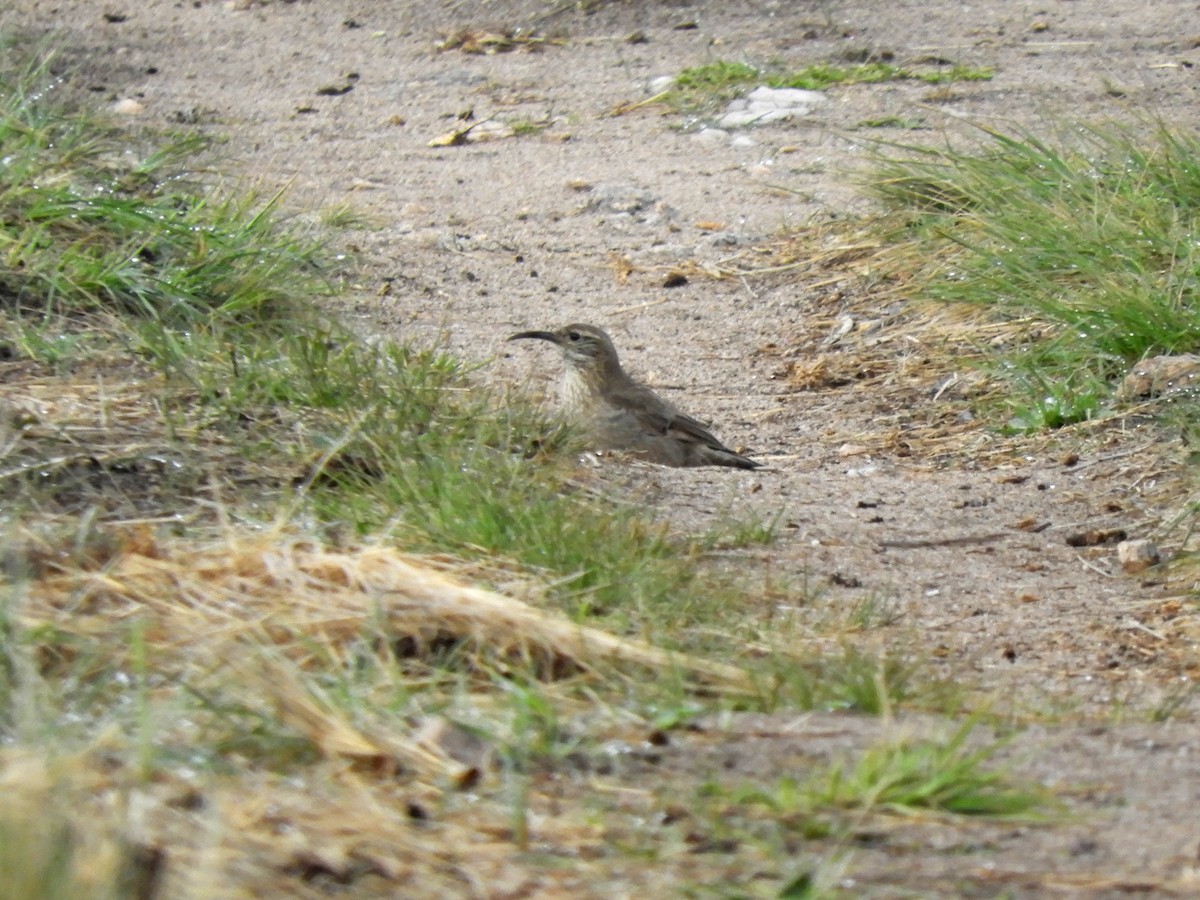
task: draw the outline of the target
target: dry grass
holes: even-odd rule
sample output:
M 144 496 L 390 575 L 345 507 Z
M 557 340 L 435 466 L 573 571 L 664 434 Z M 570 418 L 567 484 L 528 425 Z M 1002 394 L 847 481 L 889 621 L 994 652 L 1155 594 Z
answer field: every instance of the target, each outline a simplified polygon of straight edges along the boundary
M 0 755 L 0 788 L 17 801 L 0 820 L 9 849 L 37 849 L 30 841 L 14 841 L 13 834 L 40 840 L 40 833 L 28 832 L 31 821 L 72 849 L 60 878 L 67 890 L 54 896 L 121 897 L 179 896 L 200 897 L 260 896 L 323 897 L 331 890 L 353 889 L 355 897 L 396 896 L 396 891 L 419 890 L 422 895 L 491 896 L 494 885 L 509 883 L 513 888 L 562 879 L 584 888 L 587 866 L 557 873 L 519 854 L 509 808 L 476 795 L 449 802 L 433 787 L 359 766 L 330 761 L 284 776 L 247 770 L 232 778 L 206 778 L 162 772 L 152 783 L 136 783 L 128 771 L 113 766 L 112 747 L 101 744 L 69 758 L 47 761 L 44 755 L 10 750 Z M 531 838 L 534 849 L 571 859 L 598 851 L 601 833 L 573 811 L 565 811 L 553 796 L 535 793 L 527 799 L 538 821 Z
M 760 283 L 783 279 L 806 300 L 795 326 L 758 350 L 762 355 L 780 360 L 773 377 L 788 388 L 807 394 L 815 409 L 827 397 L 843 411 L 838 418 L 869 422 L 869 426 L 829 434 L 829 442 L 857 445 L 862 451 L 895 454 L 934 466 L 966 458 L 977 464 L 998 465 L 1082 442 L 1100 444 L 1156 412 L 1143 405 L 1128 404 L 1088 420 L 1032 434 L 1004 434 L 992 412 L 1015 392 L 996 364 L 1006 353 L 1034 345 L 1060 330 L 1037 316 L 1007 314 L 979 304 L 954 303 L 923 297 L 920 284 L 928 271 L 953 271 L 960 249 L 945 246 L 931 256 L 928 244 L 880 241 L 878 223 L 867 221 L 855 230 L 842 223 L 815 225 L 707 265 L 688 268 L 689 277 L 739 278 L 752 293 Z M 1186 476 L 1176 451 L 1164 442 L 1154 448 L 1154 466 L 1172 470 L 1173 478 Z M 861 416 L 847 416 L 844 411 L 855 406 L 868 407 Z
M 43 667 L 61 666 L 62 635 L 104 641 L 116 671 L 137 672 L 139 655 L 151 660 L 155 684 L 233 683 L 246 703 L 268 708 L 279 723 L 310 741 L 318 758 L 278 776 L 244 764 L 233 777 L 206 776 L 180 767 L 157 767 L 149 783 L 127 762 L 133 737 L 106 731 L 85 751 L 54 759 L 17 749 L 0 757 L 0 783 L 21 784 L 26 800 L 20 820 L 0 824 L 19 833 L 25 814 L 63 834 L 75 887 L 103 897 L 98 885 L 135 876 L 165 896 L 229 896 L 231 891 L 317 897 L 322 885 L 354 883 L 358 896 L 389 895 L 399 884 L 486 896 L 492 883 L 558 879 L 551 869 L 520 862 L 513 850 L 529 845 L 575 858 L 599 847 L 600 835 L 578 808 L 562 809 L 552 784 L 513 801 L 501 787 L 494 768 L 460 747 L 468 739 L 434 713 L 400 727 L 394 717 L 360 721 L 317 686 L 331 659 L 345 661 L 366 639 L 420 687 L 436 654 L 453 644 L 472 681 L 472 701 L 486 704 L 496 685 L 484 675 L 511 668 L 535 672 L 548 683 L 565 678 L 576 692 L 584 681 L 641 671 L 687 678 L 705 691 L 740 693 L 752 689 L 745 672 L 730 666 L 681 655 L 581 625 L 517 599 L 458 582 L 453 562 L 409 556 L 382 545 L 333 550 L 288 533 L 231 533 L 207 545 L 156 538 L 147 526 L 125 529 L 82 567 L 42 553 L 26 552 L 23 566 L 33 577 L 6 586 L 14 622 L 31 635 L 55 634 L 55 648 L 32 649 Z M 79 828 L 71 819 L 42 815 L 52 799 L 102 827 Z M 136 621 L 146 647 L 114 640 Z
M 41 512 L 44 522 L 89 510 L 110 524 L 158 519 L 176 522 L 215 522 L 214 507 L 194 500 L 199 495 L 219 497 L 224 493 L 262 493 L 296 478 L 303 469 L 287 454 L 250 456 L 230 429 L 210 428 L 193 392 L 170 384 L 158 373 L 135 359 L 98 353 L 60 372 L 47 364 L 26 359 L 0 363 L 0 377 L 7 387 L 0 405 L 0 489 L 15 509 L 25 505 Z M 270 423 L 281 434 L 301 418 L 296 412 L 280 410 L 282 421 Z
M 209 546 L 156 540 L 147 527 L 126 531 L 111 558 L 101 568 L 43 572 L 24 587 L 16 620 L 25 628 L 51 626 L 62 633 L 89 636 L 111 633 L 115 623 L 140 619 L 158 656 L 201 665 L 222 665 L 243 655 L 241 645 L 272 646 L 300 670 L 340 655 L 343 647 L 373 631 L 409 656 L 422 656 L 430 647 L 462 644 L 493 663 L 516 659 L 549 677 L 612 664 L 684 673 L 707 683 L 712 690 L 749 690 L 748 676 L 738 668 L 666 651 L 574 622 L 502 594 L 459 583 L 449 576 L 447 563 L 407 555 L 381 544 L 334 551 L 311 541 L 281 533 L 228 535 Z M 49 563 L 42 557 L 35 566 L 45 569 Z
M 987 306 L 922 299 L 919 290 L 921 270 L 953 271 L 957 249 L 944 246 L 932 261 L 928 245 L 872 243 L 872 227 L 861 233 L 815 226 L 780 242 L 724 260 L 717 275 L 746 279 L 749 284 L 786 273 L 810 299 L 802 324 L 760 352 L 780 359 L 779 380 L 811 396 L 813 404 L 834 396 L 839 409 L 862 408 L 855 420 L 868 425 L 832 431 L 827 440 L 861 453 L 910 457 L 910 465 L 964 464 L 994 468 L 1021 467 L 1031 458 L 1058 458 L 1075 472 L 1082 466 L 1117 473 L 1157 514 L 1146 530 L 1175 552 L 1172 563 L 1153 575 L 1173 585 L 1173 598 L 1131 602 L 1110 638 L 1144 663 L 1154 663 L 1158 681 L 1173 690 L 1160 713 L 1168 715 L 1192 699 L 1199 665 L 1200 611 L 1194 601 L 1200 581 L 1200 559 L 1195 550 L 1195 469 L 1171 431 L 1152 424 L 1163 408 L 1155 403 L 1123 403 L 1089 420 L 1033 434 L 1003 434 L 981 410 L 993 407 L 1012 387 L 996 373 L 995 359 L 1009 349 L 1029 346 L 1055 332 L 1056 327 L 1037 317 L 1004 315 Z
M 357 896 L 419 894 L 576 896 L 604 891 L 604 878 L 623 867 L 622 888 L 720 880 L 720 860 L 705 864 L 685 838 L 656 832 L 648 866 L 642 829 L 664 817 L 663 796 L 652 779 L 606 778 L 590 761 L 615 731 L 626 748 L 649 744 L 641 708 L 623 701 L 644 683 L 682 684 L 682 694 L 736 703 L 759 689 L 746 671 L 584 625 L 539 607 L 542 591 L 519 563 L 465 563 L 453 557 L 416 556 L 354 537 L 334 548 L 285 498 L 265 512 L 298 524 L 261 529 L 244 524 L 259 512 L 250 496 L 314 488 L 312 456 L 275 438 L 305 432 L 304 404 L 284 390 L 273 403 L 236 405 L 227 377 L 185 383 L 108 348 L 52 362 L 52 353 L 0 363 L 7 394 L 0 410 L 0 488 L 28 502 L 29 514 L 11 524 L 1 574 L 0 687 L 15 695 L 13 719 L 38 714 L 37 692 L 67 695 L 82 683 L 115 683 L 88 714 L 96 720 L 56 743 L 55 728 L 71 729 L 80 710 L 65 703 L 39 732 L 0 753 L 0 787 L 14 800 L 0 816 L 0 844 L 16 850 L 2 871 L 65 872 L 62 884 L 30 886 L 28 896 L 320 896 L 349 888 Z M 790 279 L 812 299 L 804 324 L 762 352 L 779 357 L 781 382 L 817 397 L 855 386 L 868 403 L 888 398 L 869 430 L 830 437 L 936 461 L 954 454 L 995 460 L 1020 448 L 957 413 L 995 387 L 968 364 L 998 344 L 1024 341 L 1036 321 L 991 321 L 980 308 L 914 302 L 903 247 L 885 247 L 868 233 L 816 229 L 686 276 Z M 347 412 L 354 426 L 319 448 L 318 473 L 333 473 L 346 436 L 394 395 L 380 395 L 380 403 Z M 668 685 L 656 695 L 664 721 L 685 722 L 690 712 Z M 466 52 L 523 50 L 477 33 L 447 45 Z M 409 468 L 403 455 L 364 467 L 368 482 Z M 511 727 L 503 715 L 568 719 Z M 252 374 L 252 357 L 233 355 L 231 375 Z M 240 426 L 272 452 L 248 454 Z M 738 853 L 751 870 L 761 849 L 749 842 Z M 565 563 L 546 577 L 569 582 L 576 567 Z M 262 393 L 288 386 L 295 373 L 283 372 Z M 472 585 L 517 582 L 511 593 Z M 743 639 L 741 650 L 778 651 Z
M 208 545 L 156 539 L 149 527 L 136 527 L 97 543 L 86 568 L 58 565 L 51 554 L 27 545 L 23 568 L 43 571 L 16 589 L 15 623 L 32 632 L 102 639 L 137 621 L 160 671 L 173 677 L 232 668 L 251 693 L 271 698 L 291 722 L 329 756 L 388 757 L 425 771 L 429 761 L 424 750 L 357 732 L 300 685 L 303 673 L 322 670 L 367 638 L 414 669 L 414 680 L 428 657 L 455 647 L 461 664 L 481 674 L 515 666 L 551 681 L 590 672 L 601 676 L 630 667 L 676 673 L 695 679 L 706 691 L 739 692 L 752 689 L 746 673 L 736 667 L 678 654 L 577 623 L 503 594 L 463 584 L 451 576 L 459 563 L 407 555 L 382 544 L 335 550 L 283 533 L 227 535 Z M 111 662 L 124 668 L 132 664 L 130 646 L 113 646 Z

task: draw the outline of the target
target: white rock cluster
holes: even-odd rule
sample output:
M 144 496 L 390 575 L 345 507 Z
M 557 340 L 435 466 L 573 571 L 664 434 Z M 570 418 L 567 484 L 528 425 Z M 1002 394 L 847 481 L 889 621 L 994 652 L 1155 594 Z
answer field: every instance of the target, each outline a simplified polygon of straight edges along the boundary
M 735 128 L 783 121 L 810 114 L 815 107 L 828 101 L 821 92 L 790 88 L 774 88 L 760 86 L 741 99 L 733 100 L 715 124 L 721 128 Z

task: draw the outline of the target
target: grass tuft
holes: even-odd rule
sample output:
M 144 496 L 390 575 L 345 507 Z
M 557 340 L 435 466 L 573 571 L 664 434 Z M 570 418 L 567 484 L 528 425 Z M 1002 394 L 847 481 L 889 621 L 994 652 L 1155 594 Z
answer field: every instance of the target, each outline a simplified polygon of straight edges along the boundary
M 871 749 L 853 766 L 836 765 L 813 783 L 812 802 L 819 807 L 833 807 L 860 811 L 875 810 L 904 814 L 928 810 L 958 815 L 1007 818 L 1027 817 L 1047 802 L 1047 794 L 1040 789 L 1012 783 L 1003 769 L 990 768 L 985 765 L 1005 744 L 997 741 L 972 750 L 967 744 L 976 723 L 967 721 L 945 740 L 889 743 Z
M 930 84 L 942 84 L 966 81 L 990 80 L 994 74 L 991 69 L 970 67 L 959 64 L 944 67 L 914 69 L 883 62 L 866 62 L 848 66 L 825 64 L 811 65 L 790 73 L 771 77 L 768 82 L 769 86 L 820 90 L 838 84 L 871 84 L 903 80 L 915 80 Z
M 759 70 L 747 63 L 723 61 L 714 62 L 683 70 L 676 78 L 667 102 L 677 109 L 688 110 L 719 105 L 738 96 L 759 78 Z
M 1158 122 L 1151 130 L 1072 124 L 1052 141 L 1027 133 L 981 129 L 982 146 L 972 151 L 882 144 L 868 187 L 897 214 L 903 236 L 918 250 L 899 264 L 921 271 L 919 293 L 936 299 L 987 306 L 1003 317 L 1042 323 L 1025 343 L 1010 348 L 999 371 L 1010 376 L 1014 389 L 1007 426 L 1016 431 L 1058 427 L 1095 416 L 1109 404 L 1115 384 L 1140 358 L 1200 350 L 1200 303 L 1196 303 L 1200 255 L 1193 237 L 1200 205 L 1200 138 Z
M 1004 741 L 986 743 L 976 747 L 968 746 L 977 723 L 968 720 L 943 740 L 889 740 L 874 746 L 853 761 L 838 760 L 812 773 L 807 779 L 781 778 L 772 788 L 758 785 L 732 789 L 735 799 L 746 806 L 760 804 L 783 817 L 789 825 L 818 833 L 830 830 L 828 815 L 849 812 L 858 816 L 884 814 L 912 816 L 927 811 L 982 818 L 1034 818 L 1051 800 L 1044 788 L 1016 782 L 1005 770 L 988 764 L 1005 745 Z M 704 793 L 726 797 L 731 789 L 710 783 Z

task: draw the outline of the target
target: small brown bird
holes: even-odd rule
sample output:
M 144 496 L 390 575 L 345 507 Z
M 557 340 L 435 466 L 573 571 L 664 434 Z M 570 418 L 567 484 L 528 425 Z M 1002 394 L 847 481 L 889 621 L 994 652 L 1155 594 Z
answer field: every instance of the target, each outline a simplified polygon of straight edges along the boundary
M 609 336 L 600 328 L 585 324 L 572 324 L 555 331 L 526 331 L 511 335 L 507 340 L 538 339 L 557 344 L 563 355 L 567 368 L 560 388 L 565 413 L 584 427 L 599 449 L 621 451 L 653 463 L 679 467 L 714 465 L 753 469 L 762 465 L 726 447 L 700 422 L 682 413 L 647 387 L 634 381 L 621 368 L 617 352 Z

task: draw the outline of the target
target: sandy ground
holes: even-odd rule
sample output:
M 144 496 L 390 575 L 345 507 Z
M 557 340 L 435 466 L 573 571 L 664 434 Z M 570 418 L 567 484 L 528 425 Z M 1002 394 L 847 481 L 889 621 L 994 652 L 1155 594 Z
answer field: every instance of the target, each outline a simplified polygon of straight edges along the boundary
M 676 521 L 701 525 L 730 507 L 782 518 L 782 538 L 762 554 L 776 571 L 821 585 L 824 609 L 881 599 L 895 611 L 895 624 L 871 630 L 872 646 L 924 647 L 937 673 L 1023 713 L 1066 710 L 1072 724 L 1025 731 L 1012 748 L 1022 770 L 1069 791 L 1073 822 L 1053 828 L 972 828 L 936 823 L 856 851 L 854 870 L 863 896 L 1196 895 L 1200 740 L 1189 723 L 1137 724 L 1184 687 L 1197 659 L 1189 636 L 1156 629 L 1179 583 L 1120 573 L 1112 546 L 1079 550 L 1065 538 L 1091 529 L 1122 528 L 1134 537 L 1155 537 L 1168 503 L 1161 489 L 1169 450 L 1120 427 L 1058 441 L 1005 445 L 983 428 L 936 452 L 895 438 L 971 397 L 933 396 L 943 373 L 922 375 L 922 337 L 905 337 L 867 391 L 849 385 L 802 390 L 779 373 L 813 360 L 842 315 L 871 310 L 870 267 L 716 280 L 697 273 L 751 259 L 789 228 L 844 219 L 871 209 L 850 177 L 874 138 L 921 142 L 960 138 L 968 122 L 1056 131 L 1066 115 L 1127 120 L 1148 110 L 1173 120 L 1195 115 L 1199 50 L 1177 2 L 1004 2 L 620 3 L 416 3 L 337 0 L 259 4 L 149 1 L 129 3 L 12 0 L 0 13 L 0 26 L 56 35 L 98 107 L 136 99 L 139 124 L 196 126 L 224 136 L 225 169 L 270 191 L 285 184 L 297 210 L 349 207 L 376 223 L 348 238 L 363 262 L 349 312 L 366 329 L 421 343 L 442 343 L 468 359 L 486 361 L 485 378 L 547 390 L 559 367 L 549 347 L 505 345 L 510 331 L 589 321 L 610 330 L 630 370 L 769 466 L 757 472 L 636 468 L 620 477 Z M 619 104 L 646 99 L 650 80 L 719 58 L 793 67 L 854 57 L 865 51 L 907 64 L 935 58 L 996 69 L 994 80 L 936 87 L 911 81 L 832 88 L 827 103 L 805 120 L 746 130 L 750 145 L 697 138 L 695 124 L 656 105 L 608 116 Z M 717 742 L 725 768 L 753 775 L 775 770 L 799 744 L 819 753 L 833 734 L 852 743 L 880 727 L 872 722 L 777 718 Z M 446 33 L 465 27 L 541 34 L 557 40 L 488 56 L 434 49 Z M 431 141 L 473 121 L 545 124 L 539 132 L 461 146 L 430 147 Z M 889 116 L 925 122 L 921 130 L 862 129 L 860 123 Z M 675 267 L 693 273 L 686 285 L 662 286 Z M 692 748 L 680 751 L 680 772 L 696 765 Z M 748 604 L 752 616 L 788 615 Z M 634 266 L 627 279 L 616 276 L 622 259 Z

